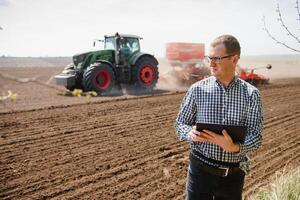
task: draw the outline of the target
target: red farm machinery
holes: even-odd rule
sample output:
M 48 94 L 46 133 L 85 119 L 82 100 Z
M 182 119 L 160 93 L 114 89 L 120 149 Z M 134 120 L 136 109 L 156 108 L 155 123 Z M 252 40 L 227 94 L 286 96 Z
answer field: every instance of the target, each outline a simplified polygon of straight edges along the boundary
M 257 86 L 255 85 L 268 84 L 270 79 L 260 74 L 255 73 L 254 70 L 263 69 L 263 68 L 270 69 L 273 67 L 269 64 L 268 65 L 260 67 L 250 68 L 249 69 L 245 67 L 239 67 L 238 65 L 237 72 L 240 78 L 250 83 L 251 84 Z
M 211 75 L 210 72 L 210 68 L 206 66 L 204 60 L 205 56 L 204 51 L 205 53 L 205 48 L 204 44 L 200 43 L 168 43 L 166 46 L 166 56 L 169 62 L 172 67 L 171 75 L 175 77 L 180 85 L 188 86 L 195 82 L 207 77 Z
M 205 45 L 202 43 L 183 43 L 173 42 L 171 43 L 167 43 L 166 48 L 166 56 L 169 63 L 172 67 L 172 71 L 169 73 L 174 77 L 175 77 L 178 84 L 184 86 L 189 86 L 194 83 L 207 77 L 211 76 L 210 67 L 206 64 L 205 59 Z M 242 67 L 237 66 L 237 73 L 240 78 L 254 85 L 263 84 L 267 84 L 269 81 L 269 79 L 262 75 L 257 74 L 253 71 L 263 68 L 271 69 L 272 68 L 271 64 L 263 67 L 250 68 Z

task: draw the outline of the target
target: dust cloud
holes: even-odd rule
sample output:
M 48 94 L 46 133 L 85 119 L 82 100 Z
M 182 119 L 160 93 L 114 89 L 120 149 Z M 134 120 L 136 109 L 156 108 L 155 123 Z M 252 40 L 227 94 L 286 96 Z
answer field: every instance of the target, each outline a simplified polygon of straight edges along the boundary
M 159 71 L 159 75 L 158 84 L 157 82 L 156 88 L 160 90 L 179 91 L 185 91 L 190 87 L 188 86 L 184 86 L 180 84 L 176 78 L 172 74 L 172 66 L 168 63 L 167 59 L 161 58 L 159 59 L 158 60 L 159 64 L 158 67 Z

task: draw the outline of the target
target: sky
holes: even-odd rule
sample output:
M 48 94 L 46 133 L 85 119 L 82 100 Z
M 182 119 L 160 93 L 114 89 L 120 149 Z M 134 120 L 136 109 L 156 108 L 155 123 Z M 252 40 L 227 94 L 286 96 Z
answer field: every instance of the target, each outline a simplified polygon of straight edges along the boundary
M 96 0 L 0 0 L 0 55 L 13 56 L 70 56 L 81 52 L 100 49 L 101 45 L 93 47 L 93 39 L 103 39 L 103 35 L 110 35 L 117 32 L 142 36 L 141 46 L 142 51 L 153 54 L 157 57 L 164 57 L 166 42 L 182 42 L 205 43 L 207 53 L 211 41 L 216 37 L 223 34 L 232 34 L 239 40 L 242 50 L 242 55 L 294 54 L 294 52 L 275 43 L 263 30 L 262 19 L 265 15 L 267 25 L 270 32 L 279 39 L 296 48 L 300 46 L 300 44 L 290 38 L 278 21 L 277 5 L 278 3 L 285 23 L 297 37 L 300 32 L 300 20 L 296 8 L 296 0 L 200 0 Z

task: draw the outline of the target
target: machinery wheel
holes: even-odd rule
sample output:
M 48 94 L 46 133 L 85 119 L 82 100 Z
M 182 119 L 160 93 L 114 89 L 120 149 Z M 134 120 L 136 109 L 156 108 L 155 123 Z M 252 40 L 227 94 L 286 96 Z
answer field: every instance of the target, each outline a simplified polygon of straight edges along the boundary
M 116 78 L 111 66 L 105 63 L 97 63 L 89 66 L 83 75 L 83 84 L 85 91 L 95 91 L 99 94 L 104 95 L 111 94 L 111 92 L 115 84 L 116 80 Z
M 158 80 L 158 68 L 156 62 L 152 59 L 148 57 L 144 58 L 142 58 L 138 60 L 132 72 L 132 76 L 133 84 L 128 86 L 126 90 L 130 93 L 140 94 L 141 93 L 146 93 L 151 92 L 156 85 L 156 84 Z

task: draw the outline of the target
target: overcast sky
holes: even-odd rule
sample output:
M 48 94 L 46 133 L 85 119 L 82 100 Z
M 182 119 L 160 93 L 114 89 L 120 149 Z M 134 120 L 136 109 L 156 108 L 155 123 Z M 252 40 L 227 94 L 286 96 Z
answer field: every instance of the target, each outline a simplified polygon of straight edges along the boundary
M 242 47 L 242 55 L 281 54 L 288 54 L 295 53 L 273 42 L 262 29 L 263 27 L 262 17 L 265 16 L 270 31 L 278 38 L 289 43 L 292 47 L 300 47 L 299 43 L 289 39 L 277 20 L 276 6 L 278 2 L 284 19 L 293 32 L 300 34 L 300 23 L 296 8 L 295 0 L 195 0 L 93 0 L 0 0 L 0 55 L 19 56 L 70 56 L 76 53 L 94 49 L 92 43 L 94 39 L 102 39 L 103 35 L 117 32 L 140 35 L 144 38 L 141 42 L 142 50 L 153 54 L 159 57 L 165 56 L 165 43 L 170 42 L 194 42 L 205 43 L 207 48 L 211 40 L 221 34 L 232 34 L 238 38 Z

